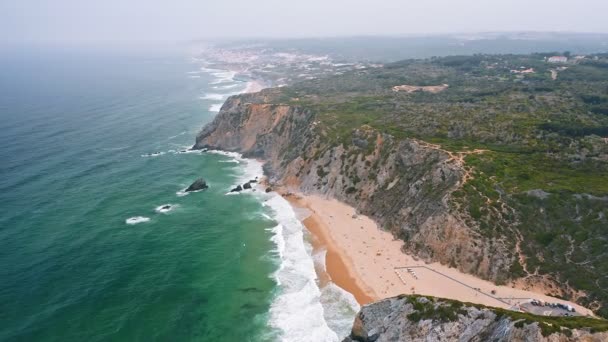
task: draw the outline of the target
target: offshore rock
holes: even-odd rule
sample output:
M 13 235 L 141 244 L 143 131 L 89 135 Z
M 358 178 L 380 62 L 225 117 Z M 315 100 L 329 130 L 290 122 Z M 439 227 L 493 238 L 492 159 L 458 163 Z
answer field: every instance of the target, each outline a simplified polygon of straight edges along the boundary
M 198 191 L 203 190 L 208 188 L 208 186 L 203 178 L 200 178 L 196 180 L 184 191 L 189 192 Z

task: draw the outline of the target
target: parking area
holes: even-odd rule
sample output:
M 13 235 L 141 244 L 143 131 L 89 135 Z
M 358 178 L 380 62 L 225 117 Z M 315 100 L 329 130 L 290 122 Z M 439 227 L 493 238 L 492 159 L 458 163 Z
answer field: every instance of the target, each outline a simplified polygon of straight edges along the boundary
M 530 301 L 525 303 L 520 304 L 520 308 L 525 311 L 531 313 L 539 315 L 550 316 L 582 316 L 576 312 L 569 306 L 558 303 L 545 303 L 537 301 Z

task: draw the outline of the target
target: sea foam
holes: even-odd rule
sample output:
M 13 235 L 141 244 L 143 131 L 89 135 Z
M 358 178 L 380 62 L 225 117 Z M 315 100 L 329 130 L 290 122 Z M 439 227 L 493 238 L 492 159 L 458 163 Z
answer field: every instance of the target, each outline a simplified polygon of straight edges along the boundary
M 241 86 L 241 84 L 239 83 L 234 83 L 236 84 L 232 84 L 221 86 L 213 86 L 214 89 L 232 89 Z
M 312 246 L 304 240 L 304 227 L 291 206 L 284 198 L 277 194 L 259 191 L 253 193 L 264 205 L 272 210 L 274 220 L 278 223 L 272 230 L 273 235 L 272 240 L 275 244 L 279 267 L 273 275 L 279 289 L 270 309 L 270 325 L 280 333 L 282 341 L 340 341 L 339 336 L 330 328 L 325 319 L 326 314 L 322 302 L 322 294 L 317 284 L 317 276 L 312 255 Z M 212 151 L 241 162 L 241 172 L 237 179 L 237 184 L 241 184 L 263 174 L 262 163 L 256 160 L 243 158 L 240 154 L 232 152 Z
M 271 305 L 269 321 L 270 326 L 279 333 L 281 341 L 293 342 L 304 341 L 339 341 L 349 333 L 350 326 L 359 307 L 354 297 L 349 293 L 332 283 L 320 290 L 315 269 L 315 262 L 324 264 L 324 253 L 313 256 L 312 246 L 304 238 L 305 229 L 292 207 L 284 198 L 274 192 L 268 194 L 263 191 L 247 192 L 258 198 L 264 206 L 272 209 L 272 217 L 278 224 L 271 229 L 273 235 L 271 239 L 275 244 L 278 267 L 273 276 L 278 286 L 278 291 Z M 220 154 L 230 158 L 226 161 L 238 163 L 241 171 L 236 184 L 242 184 L 250 180 L 263 175 L 262 163 L 256 160 L 243 158 L 239 153 L 218 151 L 207 151 L 211 153 Z M 215 84 L 215 89 L 224 89 L 235 88 L 239 83 L 233 84 L 235 73 L 230 71 L 222 71 L 202 68 L 202 71 L 212 74 L 217 79 L 210 84 Z M 219 112 L 222 104 L 211 104 L 210 111 Z M 260 184 L 254 184 L 254 189 L 262 190 Z
M 208 93 L 200 97 L 200 99 L 209 100 L 223 100 L 223 99 L 228 96 L 224 94 L 210 93 Z
M 209 107 L 209 111 L 212 112 L 219 112 L 222 106 L 222 104 L 220 103 L 216 104 L 214 104 Z
M 168 213 L 173 210 L 178 206 L 174 204 L 164 204 L 155 208 L 155 212 L 160 213 Z
M 141 216 L 136 216 L 134 217 L 133 217 L 126 219 L 125 223 L 131 225 L 133 225 L 150 221 L 150 218 Z
M 275 251 L 278 267 L 273 276 L 278 286 L 278 291 L 271 305 L 269 323 L 280 335 L 280 340 L 289 342 L 308 341 L 339 341 L 349 333 L 350 326 L 359 307 L 353 296 L 331 282 L 321 290 L 318 285 L 318 279 L 314 263 L 324 263 L 324 253 L 313 256 L 313 247 L 305 238 L 305 228 L 292 207 L 284 198 L 275 193 L 266 193 L 262 191 L 248 192 L 259 199 L 265 207 L 270 208 L 272 212 L 271 218 L 279 224 L 270 229 L 273 235 L 271 239 L 276 247 Z M 262 163 L 256 160 L 244 158 L 238 153 L 213 150 L 208 153 L 223 155 L 240 164 L 240 173 L 237 177 L 236 184 L 242 184 L 263 174 Z M 254 187 L 261 191 L 261 186 L 255 183 Z
M 279 223 L 273 230 L 274 235 L 272 241 L 276 244 L 280 262 L 279 269 L 275 272 L 274 277 L 279 287 L 279 293 L 272 303 L 270 311 L 270 325 L 281 332 L 281 340 L 286 341 L 339 341 L 339 336 L 330 328 L 325 319 L 326 313 L 321 301 L 322 294 L 317 282 L 317 275 L 315 271 L 310 245 L 304 242 L 304 226 L 297 218 L 289 203 L 283 198 L 277 194 L 272 194 L 265 204 L 272 208 L 275 214 L 275 218 Z

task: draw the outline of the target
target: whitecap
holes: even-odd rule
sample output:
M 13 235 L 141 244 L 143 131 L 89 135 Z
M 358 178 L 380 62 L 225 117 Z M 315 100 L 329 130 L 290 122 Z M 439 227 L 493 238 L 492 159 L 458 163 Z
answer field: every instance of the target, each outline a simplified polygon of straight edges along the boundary
M 160 213 L 168 213 L 173 210 L 178 206 L 174 204 L 164 204 L 155 208 L 155 212 Z
M 209 73 L 222 72 L 222 70 L 218 69 L 209 68 L 205 67 L 201 67 L 200 70 L 202 72 Z
M 126 219 L 125 223 L 131 225 L 133 225 L 150 221 L 150 218 L 141 216 L 136 216 L 134 217 L 133 217 Z
M 153 152 L 155 153 L 150 153 L 141 155 L 141 157 L 156 157 L 161 156 L 167 153 L 165 152 Z
M 115 147 L 101 148 L 102 151 L 117 151 L 125 149 L 129 147 L 130 146 L 123 146 L 119 147 Z
M 212 72 L 211 74 L 215 77 L 217 79 L 209 83 L 211 84 L 216 84 L 233 83 L 234 81 L 234 77 L 236 76 L 236 72 L 225 70 L 227 71 Z
M 241 84 L 239 83 L 234 83 L 236 84 L 232 84 L 221 86 L 213 86 L 214 89 L 232 89 L 241 86 Z
M 204 150 L 200 150 L 188 149 L 184 149 L 182 150 L 176 151 L 175 154 L 201 154 L 206 151 Z
M 221 110 L 222 104 L 220 103 L 216 104 L 214 104 L 209 107 L 209 111 L 212 112 L 219 112 Z
M 187 133 L 187 131 L 184 131 L 180 132 L 180 133 L 176 135 L 171 136 L 166 140 L 171 140 L 178 137 L 183 135 Z
M 206 93 L 206 94 L 198 98 L 208 100 L 222 100 L 227 96 L 223 94 L 211 93 Z

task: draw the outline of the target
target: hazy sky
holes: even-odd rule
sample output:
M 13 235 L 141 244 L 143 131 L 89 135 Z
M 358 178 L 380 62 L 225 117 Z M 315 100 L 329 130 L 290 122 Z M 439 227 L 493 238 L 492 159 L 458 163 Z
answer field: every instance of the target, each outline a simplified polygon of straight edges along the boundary
M 549 31 L 608 32 L 608 0 L 358 0 L 173 0 L 0 0 L 0 41 L 87 42 L 110 41 L 170 41 L 217 37 L 285 37 L 392 34 L 407 34 L 494 31 L 520 31 L 524 30 Z

